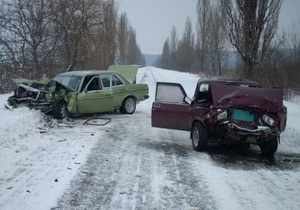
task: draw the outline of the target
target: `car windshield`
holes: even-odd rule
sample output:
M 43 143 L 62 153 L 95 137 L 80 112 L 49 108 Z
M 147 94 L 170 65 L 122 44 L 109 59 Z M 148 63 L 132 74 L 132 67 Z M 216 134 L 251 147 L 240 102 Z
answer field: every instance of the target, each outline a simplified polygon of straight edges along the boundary
M 78 91 L 78 89 L 82 79 L 82 76 L 68 75 L 58 75 L 52 79 L 68 87 L 72 90 L 74 91 Z

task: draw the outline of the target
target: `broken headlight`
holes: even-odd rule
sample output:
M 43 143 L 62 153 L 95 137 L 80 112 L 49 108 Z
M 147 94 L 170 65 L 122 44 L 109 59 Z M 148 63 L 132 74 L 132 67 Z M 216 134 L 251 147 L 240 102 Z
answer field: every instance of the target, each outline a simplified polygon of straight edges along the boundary
M 275 120 L 267 115 L 263 115 L 262 118 L 263 121 L 267 124 L 274 127 L 277 126 L 278 126 L 278 121 Z
M 226 110 L 224 111 L 220 110 L 216 110 L 218 111 L 217 118 L 218 121 L 222 120 L 227 118 L 227 111 Z
M 51 100 L 52 98 L 52 93 L 47 93 L 45 96 L 45 97 L 47 100 Z

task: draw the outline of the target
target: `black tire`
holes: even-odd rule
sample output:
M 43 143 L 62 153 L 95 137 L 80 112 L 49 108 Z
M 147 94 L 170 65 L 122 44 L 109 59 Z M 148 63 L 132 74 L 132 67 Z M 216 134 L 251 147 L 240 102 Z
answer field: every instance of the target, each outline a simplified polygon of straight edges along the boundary
M 191 134 L 192 142 L 194 150 L 199 151 L 204 151 L 207 147 L 209 137 L 207 129 L 203 127 L 203 125 L 201 123 L 197 122 L 197 124 L 196 122 L 192 128 Z
M 264 142 L 263 143 L 259 145 L 262 153 L 265 154 L 269 155 L 273 155 L 277 150 L 278 146 L 278 142 L 277 138 L 273 139 L 272 139 L 268 141 Z
M 64 101 L 60 101 L 53 109 L 53 110 L 52 114 L 55 119 L 63 119 L 68 117 L 69 115 L 67 108 L 67 103 Z
M 127 97 L 127 99 L 126 97 L 122 103 L 122 106 L 119 108 L 121 109 L 119 109 L 122 114 L 133 114 L 135 112 L 136 108 L 136 100 L 132 97 Z

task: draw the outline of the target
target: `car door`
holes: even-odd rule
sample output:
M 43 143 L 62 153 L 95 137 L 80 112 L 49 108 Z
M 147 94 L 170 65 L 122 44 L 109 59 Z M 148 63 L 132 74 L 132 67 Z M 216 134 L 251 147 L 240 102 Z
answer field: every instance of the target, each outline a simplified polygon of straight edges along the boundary
M 84 79 L 88 81 L 86 86 L 84 88 L 79 94 L 78 92 L 77 100 L 78 112 L 82 114 L 88 113 L 92 113 L 109 112 L 114 111 L 112 90 L 110 89 L 104 89 L 99 77 L 100 76 L 94 76 L 91 78 L 88 76 Z
M 190 103 L 188 103 L 188 98 L 183 88 L 180 84 L 176 83 L 167 83 L 159 82 L 157 83 L 155 100 L 152 105 L 152 112 L 151 117 L 152 123 L 152 127 L 166 128 L 169 129 L 183 130 L 190 131 L 189 127 L 192 110 Z
M 125 97 L 127 93 L 127 88 L 125 83 L 117 75 L 113 74 L 104 74 L 106 75 L 101 75 L 101 79 L 104 87 L 104 89 L 110 89 L 112 90 L 113 104 L 113 105 L 115 109 L 120 108 L 118 107 L 122 105 L 123 100 Z

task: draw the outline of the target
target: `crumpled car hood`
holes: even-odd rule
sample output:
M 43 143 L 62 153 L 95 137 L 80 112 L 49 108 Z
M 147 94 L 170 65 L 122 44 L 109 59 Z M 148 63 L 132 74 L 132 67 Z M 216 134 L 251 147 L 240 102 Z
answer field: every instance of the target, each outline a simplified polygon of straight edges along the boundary
M 216 107 L 224 108 L 233 107 L 257 107 L 264 111 L 271 112 L 277 112 L 283 109 L 283 94 L 281 89 L 277 88 L 257 88 L 251 87 L 233 86 L 216 84 L 212 84 L 211 87 L 212 96 L 213 104 Z
M 38 83 L 39 84 L 44 85 L 48 84 L 51 80 L 49 78 L 45 78 L 40 80 L 32 80 L 20 78 L 18 79 L 13 79 L 13 81 L 17 84 L 25 84 L 29 86 L 30 86 L 34 83 Z
M 50 91 L 50 88 L 55 86 L 55 91 L 60 88 L 66 89 L 67 91 L 72 92 L 72 90 L 68 87 L 61 83 L 55 80 L 52 80 L 48 78 L 46 78 L 38 80 L 33 80 L 20 78 L 18 79 L 13 79 L 13 81 L 17 84 L 23 84 L 29 87 L 36 88 L 34 89 L 41 90 Z

